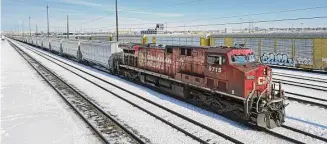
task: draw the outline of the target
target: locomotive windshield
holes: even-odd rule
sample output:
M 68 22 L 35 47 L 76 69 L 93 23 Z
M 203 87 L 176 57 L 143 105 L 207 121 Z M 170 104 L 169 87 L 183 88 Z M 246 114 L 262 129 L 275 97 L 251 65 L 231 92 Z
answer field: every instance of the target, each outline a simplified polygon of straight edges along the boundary
M 242 64 L 254 62 L 256 61 L 255 56 L 254 54 L 250 54 L 246 55 L 231 55 L 231 63 Z

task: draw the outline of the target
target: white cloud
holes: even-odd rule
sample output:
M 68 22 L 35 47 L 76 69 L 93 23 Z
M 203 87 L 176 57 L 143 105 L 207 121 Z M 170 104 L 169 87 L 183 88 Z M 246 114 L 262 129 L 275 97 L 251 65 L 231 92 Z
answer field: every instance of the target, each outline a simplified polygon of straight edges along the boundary
M 143 10 L 131 9 L 127 8 L 129 7 L 120 6 L 119 9 L 120 12 L 133 13 L 135 14 L 150 15 L 162 17 L 180 17 L 184 16 L 184 14 L 176 13 L 170 13 L 156 12 Z M 58 1 L 63 3 L 77 5 L 91 7 L 101 8 L 104 10 L 108 10 L 108 8 L 112 8 L 111 10 L 109 9 L 110 12 L 112 12 L 114 11 L 114 7 L 107 4 L 99 3 L 94 1 L 80 0 L 60 0 Z
M 110 7 L 106 4 L 100 3 L 94 1 L 78 0 L 59 0 L 56 2 L 60 2 L 68 4 L 77 5 L 91 7 L 98 7 L 98 8 L 100 7 L 105 8 L 106 6 L 106 8 Z
M 121 10 L 121 12 L 124 12 L 133 13 L 147 15 L 151 15 L 163 17 L 180 17 L 184 16 L 184 14 L 176 13 L 164 13 L 156 12 L 146 11 L 130 10 Z

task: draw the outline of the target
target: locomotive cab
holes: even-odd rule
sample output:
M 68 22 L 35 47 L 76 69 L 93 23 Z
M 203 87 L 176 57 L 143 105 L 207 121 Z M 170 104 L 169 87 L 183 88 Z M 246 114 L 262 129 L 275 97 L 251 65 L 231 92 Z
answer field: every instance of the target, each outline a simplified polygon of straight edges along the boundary
M 254 52 L 250 49 L 246 48 L 231 48 L 224 47 L 218 48 L 208 49 L 206 53 L 206 66 L 205 75 L 207 76 L 206 87 L 216 90 L 220 92 L 225 92 L 231 95 L 241 97 L 245 99 L 244 104 L 244 109 L 243 109 L 245 116 L 249 119 L 254 119 L 260 127 L 264 127 L 273 128 L 281 125 L 284 121 L 285 112 L 284 111 L 285 106 L 284 101 L 284 94 L 280 84 L 272 83 L 272 70 L 271 68 L 256 61 Z

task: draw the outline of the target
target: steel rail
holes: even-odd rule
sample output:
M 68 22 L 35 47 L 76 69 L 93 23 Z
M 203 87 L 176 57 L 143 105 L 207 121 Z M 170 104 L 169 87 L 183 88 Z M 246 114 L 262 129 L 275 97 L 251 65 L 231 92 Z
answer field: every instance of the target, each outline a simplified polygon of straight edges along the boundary
M 262 128 L 254 124 L 243 121 L 239 121 L 240 124 L 244 124 L 246 126 L 259 131 L 263 131 L 272 135 L 276 137 L 284 139 L 291 142 L 296 143 L 303 144 L 303 142 L 299 141 L 299 140 L 288 137 L 279 133 L 277 133 L 268 129 Z M 67 65 L 85 73 L 90 75 L 91 76 L 104 82 L 114 86 L 125 91 L 129 93 L 134 94 L 134 92 L 132 92 L 121 87 L 117 85 L 105 80 L 87 72 L 83 70 L 65 62 L 47 54 L 42 52 L 39 52 L 50 57 Z M 145 98 L 137 94 L 136 95 L 140 96 L 141 99 L 145 99 Z M 165 108 L 169 111 L 173 111 L 171 109 Z M 227 116 L 221 115 L 227 118 L 230 118 Z M 193 120 L 192 120 L 193 119 L 187 118 L 189 119 L 192 121 L 197 122 Z M 106 72 L 102 70 L 97 68 L 96 69 L 100 70 L 104 72 Z M 199 125 L 203 125 L 204 124 L 198 123 Z M 184 117 L 186 116 L 180 115 Z M 163 107 L 162 105 L 161 107 Z
M 144 108 L 121 96 L 102 86 L 92 81 L 77 73 L 67 68 L 40 54 L 31 50 L 33 52 L 38 55 L 45 58 L 46 59 L 74 74 L 87 81 L 93 84 L 107 92 L 108 92 L 113 95 L 122 100 L 145 112 L 161 121 L 170 126 L 174 128 L 188 136 L 197 141 L 201 143 L 207 144 L 209 142 L 207 142 L 196 136 L 185 130 L 170 122 L 156 115 L 152 112 Z M 229 140 L 233 142 L 235 142 L 233 143 L 243 144 L 243 143 L 235 139 L 235 141 L 233 140 Z M 84 71 L 83 71 L 81 72 L 88 73 Z M 234 139 L 235 138 L 229 137 L 232 139 Z M 223 136 L 224 134 L 220 132 Z M 57 59 L 55 60 L 60 61 L 62 60 L 57 60 Z M 96 76 L 93 77 L 97 78 Z M 30 50 L 31 49 L 27 48 L 28 49 Z M 62 63 L 64 63 L 63 61 Z M 67 65 L 69 65 L 68 63 Z M 213 128 L 212 130 L 214 130 Z M 223 137 L 222 135 L 221 137 Z
M 28 56 L 31 59 L 40 66 L 45 69 L 48 73 L 52 75 L 61 82 L 66 85 L 66 88 L 68 88 L 73 92 L 80 96 L 85 101 L 93 107 L 98 111 L 109 119 L 114 123 L 120 128 L 124 131 L 133 139 L 137 142 L 141 144 L 144 144 L 145 142 L 137 136 L 136 135 L 121 124 L 112 117 L 110 116 L 99 107 L 92 102 L 84 96 L 74 88 L 69 85 L 68 83 L 63 80 L 50 70 L 39 62 L 33 58 L 25 52 L 21 50 L 20 49 L 20 48 L 11 42 L 10 41 L 11 46 L 15 47 L 14 49 L 26 60 L 51 87 L 63 98 L 68 105 L 72 107 L 75 112 L 92 128 L 102 140 L 105 143 L 109 144 L 110 142 L 103 136 L 99 130 L 95 127 L 83 116 L 81 112 L 76 109 L 64 96 L 65 95 L 61 94 L 59 90 L 52 84 L 49 81 L 32 63 L 23 56 L 24 55 Z

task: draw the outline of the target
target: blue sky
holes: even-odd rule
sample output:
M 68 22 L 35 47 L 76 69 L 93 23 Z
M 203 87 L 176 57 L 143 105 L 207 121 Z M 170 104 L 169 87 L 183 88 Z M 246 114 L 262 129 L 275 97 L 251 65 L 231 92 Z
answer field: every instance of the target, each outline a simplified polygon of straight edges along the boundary
M 222 0 L 129 0 L 118 0 L 119 14 L 119 20 L 120 28 L 125 29 L 139 30 L 143 28 L 153 28 L 155 23 L 167 23 L 169 29 L 174 30 L 187 29 L 193 30 L 197 29 L 200 30 L 222 29 L 226 27 L 229 29 L 236 29 L 248 27 L 248 24 L 231 24 L 211 26 L 195 26 L 191 27 L 188 25 L 218 24 L 253 21 L 281 19 L 307 17 L 327 16 L 327 7 L 316 9 L 288 12 L 259 15 L 244 16 L 244 15 L 268 12 L 324 6 L 327 6 L 327 0 Z M 1 29 L 4 31 L 11 31 L 19 28 L 21 32 L 24 23 L 25 32 L 28 30 L 28 17 L 31 16 L 31 28 L 33 32 L 38 23 L 38 30 L 46 31 L 46 5 L 49 4 L 49 14 L 51 31 L 64 31 L 66 24 L 66 15 L 69 15 L 71 31 L 103 31 L 114 30 L 115 19 L 114 10 L 114 0 L 2 0 L 1 17 Z M 260 23 L 255 23 L 254 27 L 258 26 L 263 28 L 270 27 L 301 27 L 301 22 L 304 27 L 327 27 L 327 18 L 323 19 L 291 21 Z M 230 18 L 221 18 L 221 17 L 237 16 Z M 202 19 L 215 18 L 217 19 L 204 20 Z M 99 19 L 92 22 L 91 21 L 95 19 Z

